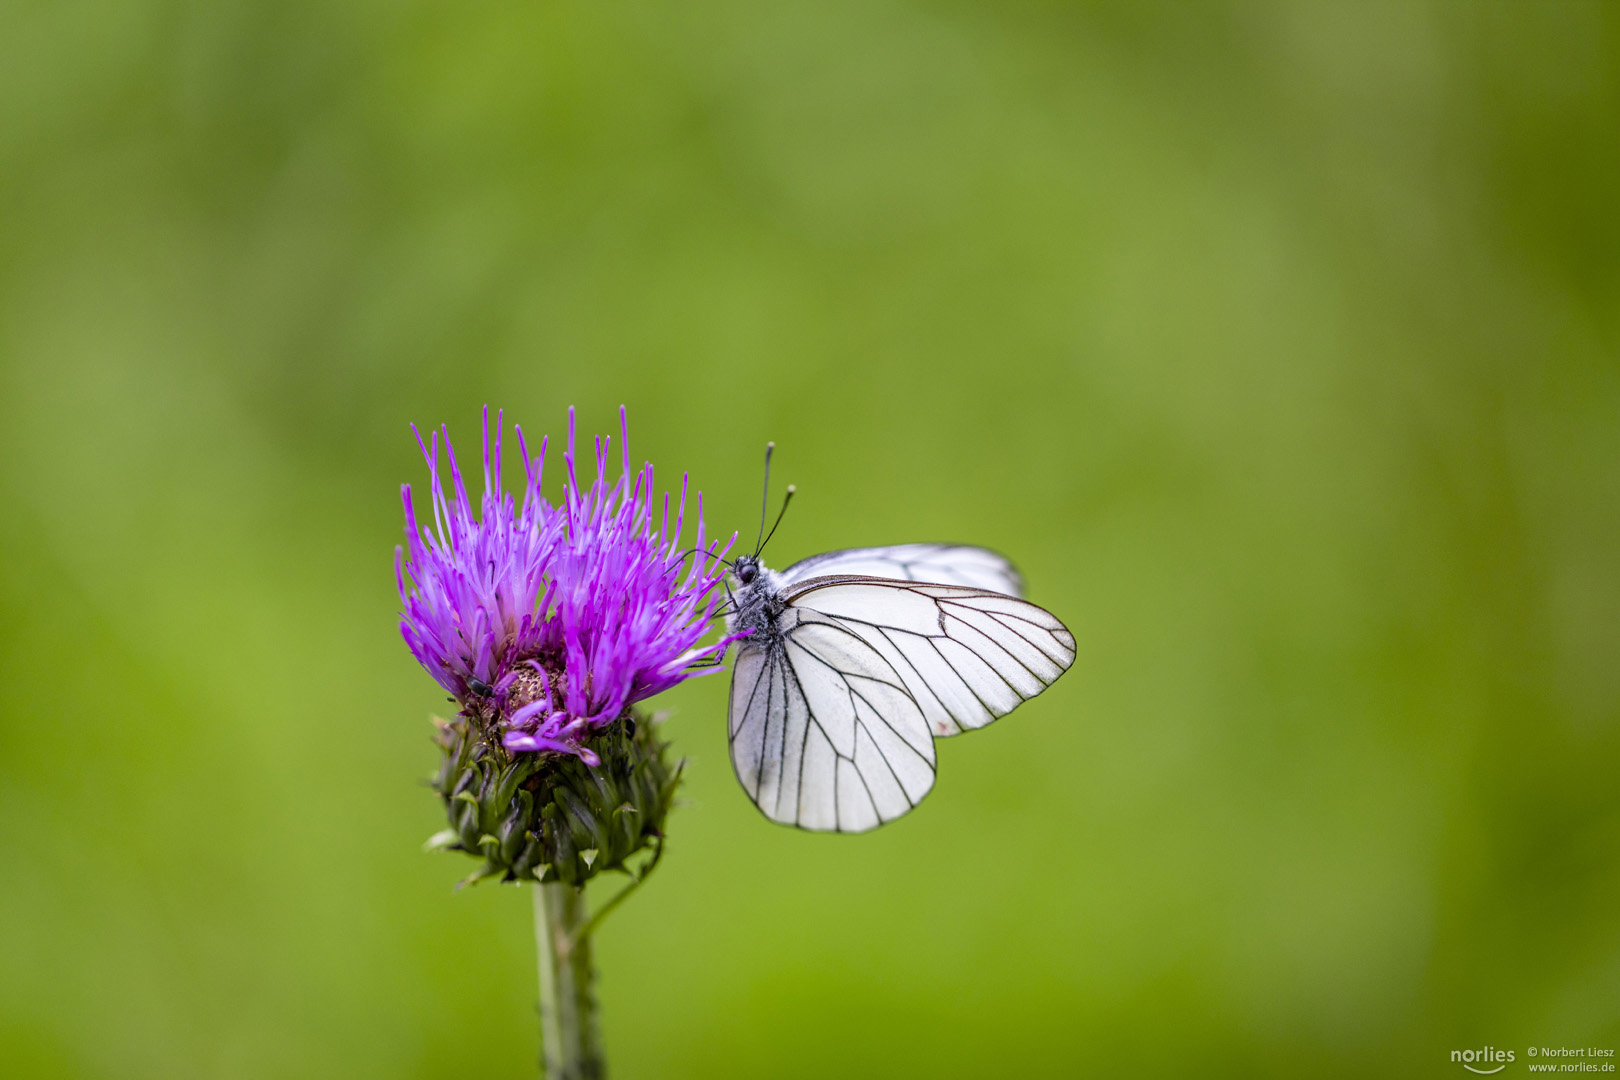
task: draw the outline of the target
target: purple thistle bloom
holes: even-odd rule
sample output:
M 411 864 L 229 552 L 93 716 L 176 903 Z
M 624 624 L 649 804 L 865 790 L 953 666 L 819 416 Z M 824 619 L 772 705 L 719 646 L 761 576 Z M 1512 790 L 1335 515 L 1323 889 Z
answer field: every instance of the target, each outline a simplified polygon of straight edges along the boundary
M 570 409 L 563 498 L 555 507 L 540 494 L 545 440 L 534 460 L 516 428 L 526 476 L 521 506 L 501 488 L 501 413 L 491 446 L 486 409 L 484 415 L 484 488 L 479 515 L 475 516 L 445 427 L 420 444 L 430 469 L 433 529 L 418 525 L 408 484 L 402 488 L 410 553 L 396 549 L 396 575 L 404 611 L 399 627 L 412 653 L 428 672 L 469 710 L 492 716 L 507 750 L 573 753 L 594 767 L 597 756 L 581 741 L 617 720 L 630 705 L 710 670 L 733 638 L 700 645 L 713 616 L 726 552 L 705 543 L 700 492 L 698 496 L 695 549 L 680 550 L 686 503 L 686 480 L 671 532 L 667 494 L 656 532 L 652 465 L 631 473 L 625 414 L 621 407 L 621 476 L 610 485 L 606 478 L 609 438 L 595 439 L 595 481 L 582 491 L 576 470 L 574 410 Z M 447 494 L 438 471 L 441 432 L 454 492 Z

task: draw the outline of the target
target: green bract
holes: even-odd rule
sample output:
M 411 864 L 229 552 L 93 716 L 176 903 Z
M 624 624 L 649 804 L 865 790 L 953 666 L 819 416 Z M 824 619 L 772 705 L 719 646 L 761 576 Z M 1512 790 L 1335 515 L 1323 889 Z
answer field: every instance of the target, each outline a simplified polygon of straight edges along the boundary
M 629 710 L 586 744 L 601 760 L 594 768 L 569 753 L 507 752 L 491 724 L 465 713 L 450 721 L 436 720 L 436 738 L 445 758 L 432 784 L 444 801 L 450 827 L 428 840 L 428 849 L 465 851 L 483 863 L 463 884 L 498 875 L 503 881 L 526 880 L 581 885 L 606 869 L 631 872 L 625 860 L 660 840 L 684 761 L 668 764 L 668 744 L 657 735 L 658 722 Z

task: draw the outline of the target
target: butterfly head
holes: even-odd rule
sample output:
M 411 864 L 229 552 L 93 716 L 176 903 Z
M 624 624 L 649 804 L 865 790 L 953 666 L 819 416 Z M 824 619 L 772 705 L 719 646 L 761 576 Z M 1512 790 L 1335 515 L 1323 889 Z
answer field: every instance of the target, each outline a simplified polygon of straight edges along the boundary
M 771 636 L 777 619 L 788 605 L 781 591 L 778 576 L 763 565 L 756 555 L 742 555 L 733 563 L 733 572 L 740 586 L 733 598 L 733 609 L 727 617 L 728 632 L 750 631 L 765 638 Z

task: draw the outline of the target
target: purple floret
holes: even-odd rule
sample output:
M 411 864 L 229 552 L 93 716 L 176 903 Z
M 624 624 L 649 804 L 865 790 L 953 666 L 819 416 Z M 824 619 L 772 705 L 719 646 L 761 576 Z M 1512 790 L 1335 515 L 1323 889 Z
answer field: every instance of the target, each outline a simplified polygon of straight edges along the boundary
M 525 472 L 522 506 L 502 488 L 500 470 L 501 414 L 492 444 L 484 410 L 484 487 L 479 516 L 475 516 L 445 428 L 420 443 L 430 469 L 433 529 L 418 525 L 408 484 L 402 488 L 410 553 L 396 552 L 396 574 L 404 610 L 400 629 L 415 658 L 463 705 L 495 717 L 507 750 L 574 753 L 593 766 L 597 758 L 581 741 L 619 718 L 630 705 L 714 668 L 732 638 L 702 645 L 716 607 L 726 551 L 705 542 L 699 493 L 694 548 L 680 547 L 686 504 L 686 480 L 671 532 L 667 492 L 656 531 L 652 465 L 631 473 L 625 414 L 621 408 L 621 476 L 611 484 L 606 479 L 609 438 L 595 439 L 596 480 L 581 491 L 576 470 L 574 411 L 570 408 L 563 497 L 554 507 L 539 492 L 546 442 L 531 460 L 520 429 L 516 429 Z M 440 433 L 453 485 L 453 500 L 447 496 L 438 470 Z

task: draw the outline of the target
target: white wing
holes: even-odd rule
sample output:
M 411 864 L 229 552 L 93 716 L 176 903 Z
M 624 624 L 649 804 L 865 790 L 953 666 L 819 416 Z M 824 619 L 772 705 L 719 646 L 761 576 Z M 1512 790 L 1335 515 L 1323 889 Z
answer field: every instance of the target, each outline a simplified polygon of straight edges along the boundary
M 810 557 L 779 572 L 778 580 L 784 588 L 811 578 L 836 575 L 873 577 L 964 586 L 1015 596 L 1022 596 L 1023 583 L 1020 575 L 1006 558 L 990 550 L 972 546 L 920 543 L 840 550 Z
M 740 783 L 762 812 L 774 821 L 814 830 L 864 831 L 908 812 L 934 784 L 934 750 L 926 718 L 889 661 L 859 635 L 837 621 L 790 608 L 778 620 L 782 635 L 775 643 L 741 644 L 734 666 L 729 713 L 731 758 Z
M 950 585 L 914 584 L 881 578 L 816 577 L 787 590 L 785 597 L 802 618 L 819 618 L 842 627 L 875 650 L 900 677 L 911 698 L 920 708 L 933 735 L 946 736 L 985 726 L 1051 685 L 1075 659 L 1075 639 L 1060 620 L 1036 605 L 999 592 Z

